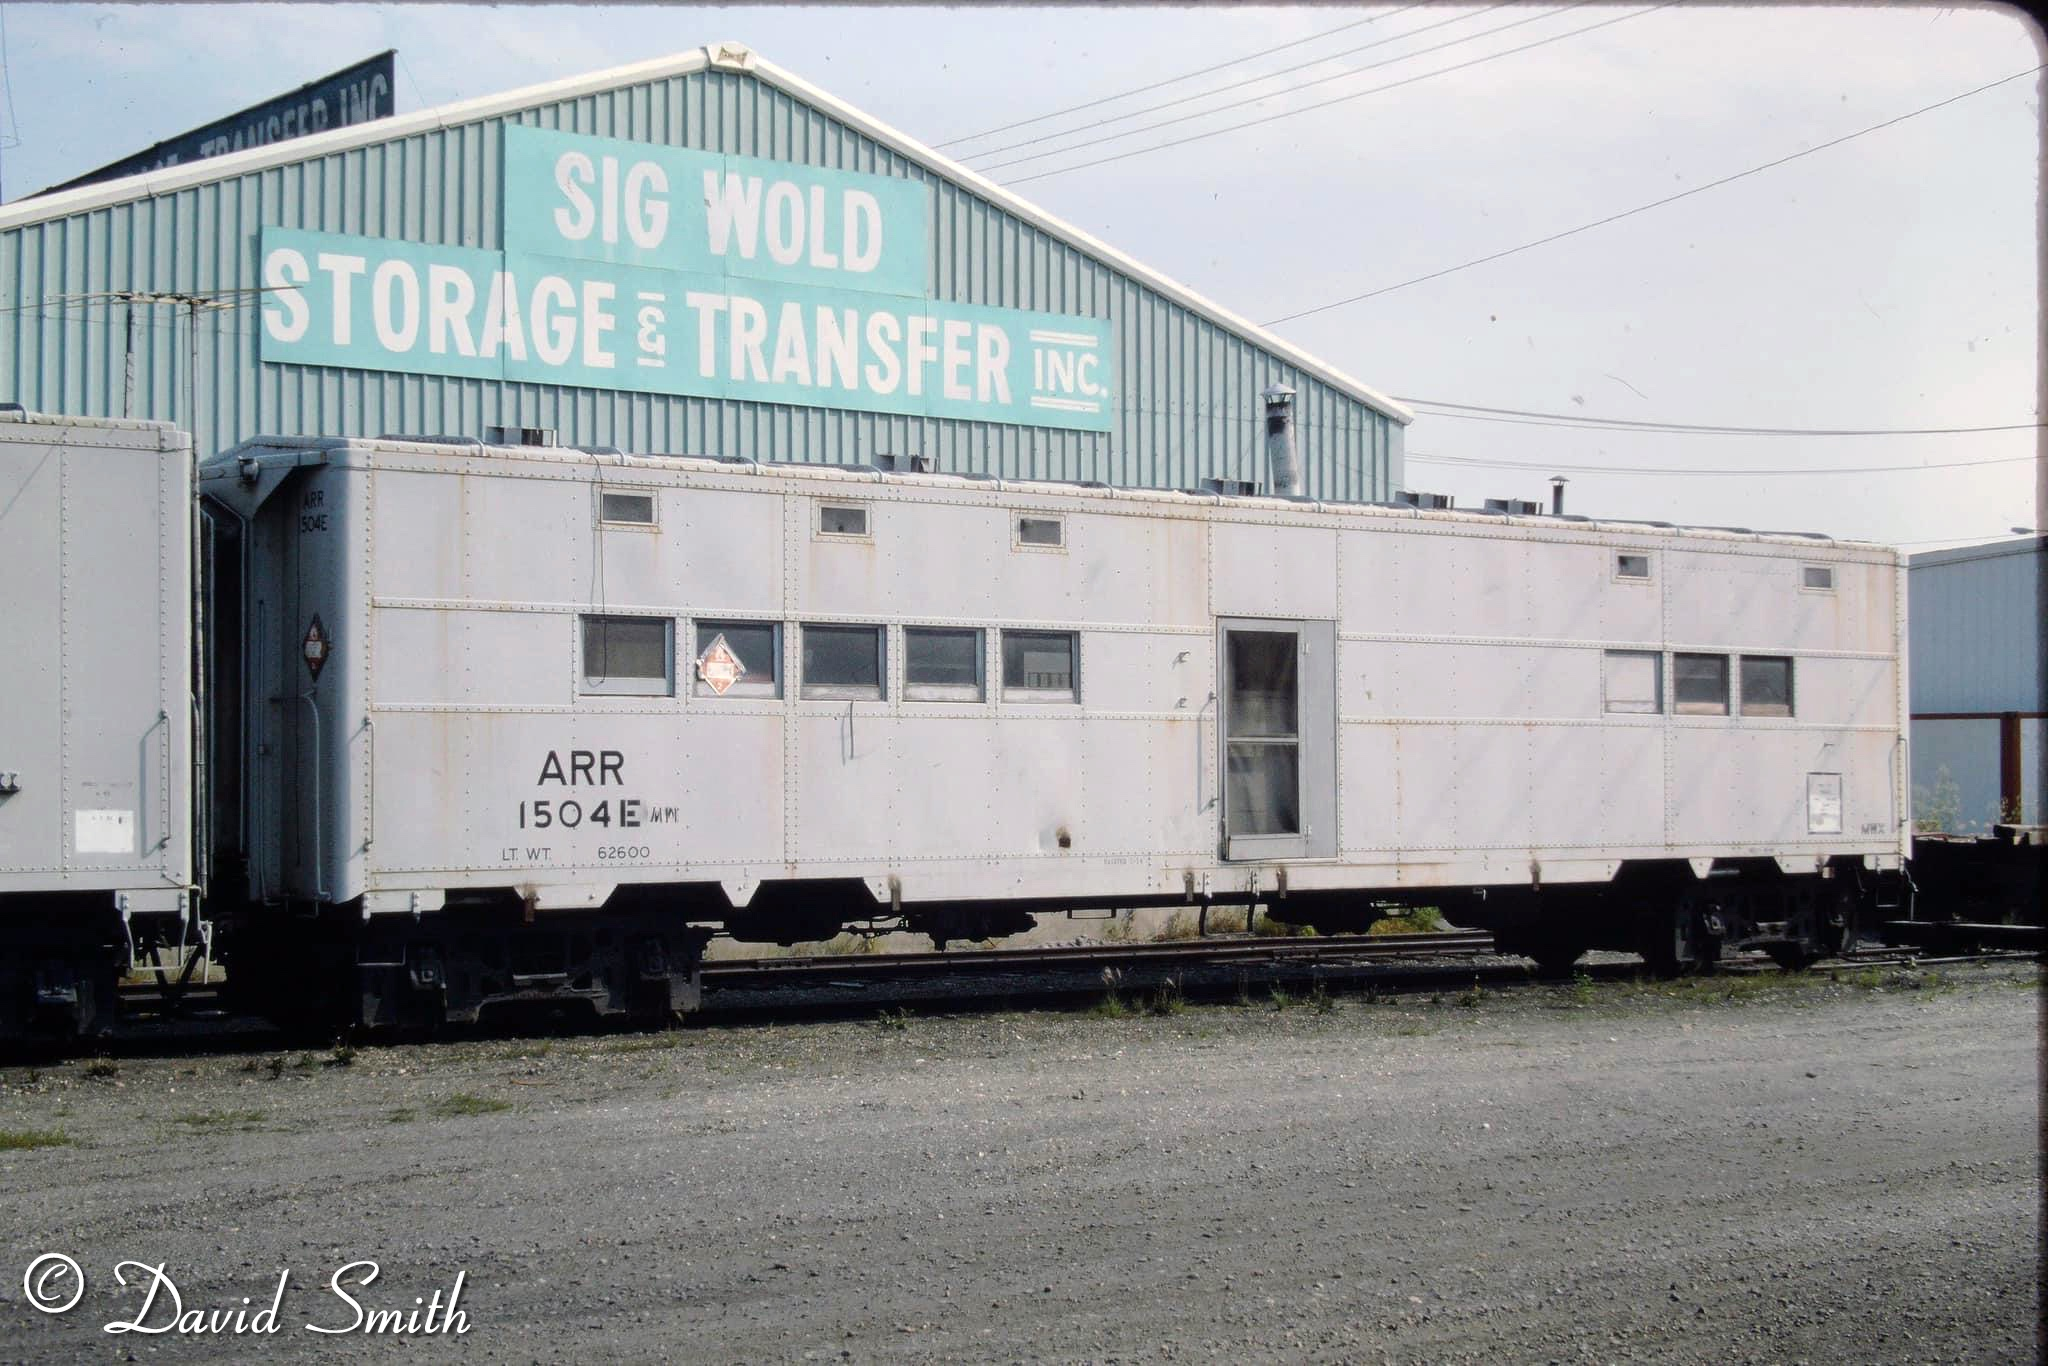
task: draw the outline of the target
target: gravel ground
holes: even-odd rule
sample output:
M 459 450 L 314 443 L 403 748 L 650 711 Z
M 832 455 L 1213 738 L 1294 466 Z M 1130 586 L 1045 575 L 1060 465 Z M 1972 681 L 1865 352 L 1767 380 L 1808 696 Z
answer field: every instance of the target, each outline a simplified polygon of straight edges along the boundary
M 307 1331 L 355 1317 L 325 1283 L 344 1264 L 373 1258 L 382 1276 L 351 1293 L 368 1308 L 406 1310 L 461 1275 L 467 1334 L 415 1338 L 398 1347 L 413 1359 L 594 1360 L 1305 1358 L 1338 1361 L 2020 1361 L 2034 1358 L 2039 1296 L 2038 968 L 2007 964 L 1797 980 L 1768 976 L 1663 986 L 1590 980 L 1572 986 L 1196 1005 L 1171 1013 L 1046 1010 L 687 1028 L 667 1034 L 492 1041 L 299 1054 L 235 1052 L 0 1069 L 0 1357 L 25 1360 L 305 1359 L 390 1353 L 393 1345 Z M 289 1269 L 279 1331 L 258 1344 L 223 1333 L 105 1336 L 101 1326 L 141 1315 L 143 1271 L 113 1283 L 120 1260 L 162 1264 L 187 1310 L 263 1308 Z M 71 1313 L 46 1316 L 27 1305 L 22 1271 L 48 1251 L 76 1257 L 88 1284 Z M 61 1301 L 76 1287 L 55 1274 L 40 1288 Z M 166 1289 L 144 1323 L 169 1321 Z

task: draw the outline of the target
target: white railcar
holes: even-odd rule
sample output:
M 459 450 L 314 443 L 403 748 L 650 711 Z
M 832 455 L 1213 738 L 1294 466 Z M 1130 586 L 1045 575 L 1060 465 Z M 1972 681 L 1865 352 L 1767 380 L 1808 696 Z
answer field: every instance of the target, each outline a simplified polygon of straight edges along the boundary
M 712 928 L 759 941 L 824 938 L 853 921 L 892 914 L 939 939 L 1011 932 L 1058 908 L 1263 902 L 1275 916 L 1337 928 L 1370 920 L 1387 901 L 1428 902 L 1554 964 L 1611 943 L 1678 965 L 1740 942 L 1799 956 L 1835 946 L 1873 875 L 1899 868 L 1908 841 L 1902 562 L 1892 549 L 1825 538 L 714 460 L 391 440 L 279 439 L 247 444 L 205 465 L 201 485 L 218 520 L 214 692 L 240 714 L 220 716 L 216 826 L 246 868 L 245 951 L 264 962 L 304 961 L 303 927 L 359 973 L 365 1016 L 466 1015 L 495 1000 L 580 995 L 606 1008 L 663 1010 L 692 1000 L 697 951 Z
M 92 1031 L 112 1022 L 116 978 L 140 953 L 169 948 L 175 973 L 193 942 L 191 768 L 194 699 L 191 690 L 191 450 L 188 436 L 162 424 L 29 414 L 11 406 L 0 412 L 0 1037 L 59 1020 Z

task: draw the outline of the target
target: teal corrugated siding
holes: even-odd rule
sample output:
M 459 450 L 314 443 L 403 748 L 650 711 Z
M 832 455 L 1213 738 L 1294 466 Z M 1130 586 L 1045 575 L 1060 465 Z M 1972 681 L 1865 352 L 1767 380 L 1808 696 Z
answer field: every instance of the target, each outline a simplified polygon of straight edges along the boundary
M 202 453 L 258 435 L 480 434 L 487 425 L 555 427 L 566 444 L 845 463 L 886 455 L 934 454 L 940 469 L 1024 478 L 1098 479 L 1125 486 L 1192 487 L 1208 476 L 1261 480 L 1264 464 L 1258 391 L 1275 380 L 1296 388 L 1297 438 L 1311 496 L 1343 501 L 1389 498 L 1398 469 L 1401 424 L 800 100 L 743 72 L 703 71 L 537 106 L 518 113 L 403 137 L 0 232 L 0 367 L 5 397 L 38 411 L 122 416 L 128 306 L 118 301 L 64 298 L 126 289 L 211 295 L 258 284 L 258 229 L 271 225 L 496 249 L 501 246 L 499 177 L 503 124 L 510 122 L 917 179 L 933 186 L 931 290 L 936 299 L 1107 318 L 1118 345 L 1119 424 L 1103 434 L 749 402 L 259 363 L 255 294 L 198 317 L 196 419 L 187 413 L 189 314 L 165 305 L 135 307 L 133 416 L 171 420 L 191 429 Z

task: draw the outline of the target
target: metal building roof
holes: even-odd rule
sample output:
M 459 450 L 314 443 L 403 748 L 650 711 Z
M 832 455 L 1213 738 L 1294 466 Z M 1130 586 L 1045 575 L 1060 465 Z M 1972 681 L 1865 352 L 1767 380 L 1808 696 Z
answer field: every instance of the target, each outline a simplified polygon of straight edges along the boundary
M 1183 285 L 1164 276 L 933 149 L 818 88 L 739 43 L 726 43 L 365 123 L 0 206 L 0 230 L 25 226 L 392 140 L 416 133 L 447 129 L 559 101 L 708 69 L 744 73 L 814 106 L 928 170 L 963 184 L 1010 214 L 1123 272 L 1140 284 L 1282 358 L 1341 393 L 1404 425 L 1415 418 L 1411 409 Z

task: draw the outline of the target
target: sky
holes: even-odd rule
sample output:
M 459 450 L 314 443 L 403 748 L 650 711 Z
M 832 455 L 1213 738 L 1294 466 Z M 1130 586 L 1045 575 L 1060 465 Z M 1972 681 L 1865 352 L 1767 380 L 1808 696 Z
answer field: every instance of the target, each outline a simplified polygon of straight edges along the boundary
M 1246 8 L 802 8 L 281 5 L 3 5 L 0 197 L 15 199 L 393 46 L 399 50 L 398 109 L 406 112 L 734 40 L 1211 299 L 1282 336 L 1384 394 L 1431 403 L 1407 430 L 1407 487 L 1454 494 L 1463 507 L 1493 496 L 1549 500 L 1549 474 L 1568 470 L 1567 511 L 1875 539 L 1919 550 L 2043 527 L 2036 486 L 2041 333 L 2036 235 L 2042 50 L 2031 22 L 2009 8 L 1603 4 Z M 1839 437 L 1651 433 L 1450 417 L 1444 403 L 1583 417 L 1719 426 L 1858 430 L 2022 425 L 2021 431 Z M 1453 268 L 1783 159 L 1908 114 L 1896 124 L 1560 240 L 1300 317 L 1289 316 Z

